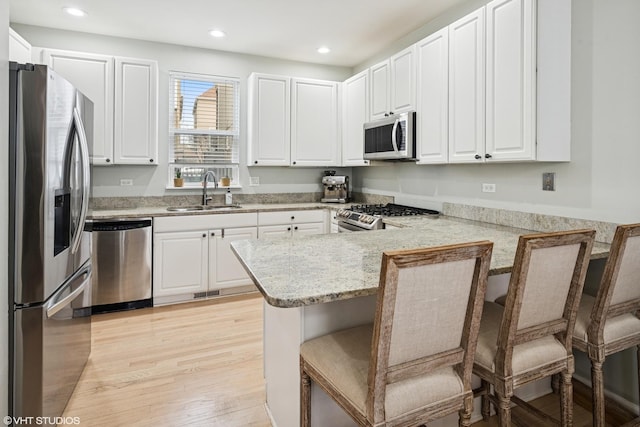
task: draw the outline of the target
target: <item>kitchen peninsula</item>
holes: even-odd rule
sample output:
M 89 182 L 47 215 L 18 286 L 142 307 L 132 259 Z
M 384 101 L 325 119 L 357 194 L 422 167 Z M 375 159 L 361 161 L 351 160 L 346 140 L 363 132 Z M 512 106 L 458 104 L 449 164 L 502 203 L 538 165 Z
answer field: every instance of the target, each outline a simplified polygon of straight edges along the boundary
M 394 225 L 406 227 L 401 229 L 331 235 L 311 236 L 305 239 L 284 239 L 239 241 L 232 244 L 234 251 L 265 298 L 264 319 L 264 358 L 267 405 L 274 426 L 282 427 L 297 426 L 299 421 L 299 346 L 301 342 L 336 330 L 373 321 L 382 252 L 386 250 L 406 249 L 472 241 L 487 240 L 494 242 L 487 299 L 493 299 L 506 291 L 519 235 L 533 231 L 443 216 L 439 217 L 393 219 Z M 313 425 L 350 426 L 354 424 L 348 416 L 314 385 L 312 396 Z M 606 258 L 609 248 L 607 244 L 595 243 L 591 259 Z

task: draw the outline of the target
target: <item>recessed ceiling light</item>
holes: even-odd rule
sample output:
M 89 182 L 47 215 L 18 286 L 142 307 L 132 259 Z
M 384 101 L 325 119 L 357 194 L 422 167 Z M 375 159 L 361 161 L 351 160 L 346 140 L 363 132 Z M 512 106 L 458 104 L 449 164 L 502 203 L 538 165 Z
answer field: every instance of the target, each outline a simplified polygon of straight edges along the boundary
M 224 31 L 215 29 L 214 30 L 210 30 L 209 33 L 212 37 L 221 38 L 226 36 L 226 34 Z
M 77 17 L 81 17 L 88 16 L 86 12 L 80 9 L 72 7 L 64 7 L 63 10 L 64 11 L 68 14 Z
M 317 52 L 321 54 L 326 54 L 330 52 L 330 49 L 328 47 L 324 46 L 317 48 Z

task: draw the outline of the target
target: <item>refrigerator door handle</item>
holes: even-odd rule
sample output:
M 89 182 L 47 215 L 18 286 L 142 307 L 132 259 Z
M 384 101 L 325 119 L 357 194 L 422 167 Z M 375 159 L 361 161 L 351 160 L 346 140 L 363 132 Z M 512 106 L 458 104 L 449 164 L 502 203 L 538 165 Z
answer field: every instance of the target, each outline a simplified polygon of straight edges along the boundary
M 63 298 L 59 301 L 55 302 L 51 307 L 47 308 L 46 312 L 47 318 L 51 318 L 71 302 L 79 295 L 86 290 L 86 289 L 91 283 L 91 271 L 90 267 L 89 267 L 80 271 L 69 280 L 70 284 L 74 282 L 79 278 L 83 276 L 83 280 L 82 284 L 68 295 Z
M 88 210 L 89 198 L 89 182 L 90 178 L 89 167 L 89 153 L 88 144 L 84 128 L 84 124 L 76 106 L 73 111 L 74 128 L 78 136 L 82 163 L 82 176 L 83 180 L 82 199 L 81 212 L 77 228 L 71 246 L 71 252 L 76 253 L 79 248 L 86 220 Z

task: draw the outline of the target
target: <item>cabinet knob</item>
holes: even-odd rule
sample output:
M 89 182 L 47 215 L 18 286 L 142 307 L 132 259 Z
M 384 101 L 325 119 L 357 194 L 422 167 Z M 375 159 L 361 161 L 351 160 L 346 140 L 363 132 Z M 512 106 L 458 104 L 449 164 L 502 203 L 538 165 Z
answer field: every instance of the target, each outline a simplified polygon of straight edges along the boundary
M 293 161 L 292 164 L 295 165 L 296 163 L 296 161 Z
M 107 158 L 106 161 L 108 163 L 112 162 L 111 161 L 111 159 Z
M 150 158 L 152 159 L 149 159 L 149 162 L 152 163 L 154 162 L 154 159 Z
M 389 113 L 385 113 L 384 115 L 385 117 L 389 117 Z
M 294 220 L 295 218 L 295 216 L 291 216 L 291 220 Z
M 492 158 L 492 155 L 488 153 L 486 155 L 485 153 L 485 158 L 489 159 Z
M 288 226 L 287 231 L 291 231 L 291 227 L 289 227 Z
M 206 233 L 203 233 L 202 236 L 204 238 L 206 238 Z
M 294 230 L 298 230 L 298 227 L 296 226 L 295 225 Z
M 212 237 L 215 236 L 215 232 L 211 232 L 211 235 Z
M 474 159 L 479 159 L 483 158 L 479 155 L 477 153 L 474 157 L 476 158 Z
M 254 164 L 258 164 L 258 161 L 256 160 L 255 159 Z

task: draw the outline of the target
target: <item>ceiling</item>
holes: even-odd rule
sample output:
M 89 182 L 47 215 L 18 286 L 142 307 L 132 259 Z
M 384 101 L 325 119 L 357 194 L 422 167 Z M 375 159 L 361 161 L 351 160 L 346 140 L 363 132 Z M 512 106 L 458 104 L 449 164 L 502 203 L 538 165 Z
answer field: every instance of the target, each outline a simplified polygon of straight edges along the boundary
M 15 23 L 161 42 L 308 62 L 351 67 L 378 53 L 392 42 L 416 29 L 448 9 L 467 0 L 329 0 L 320 1 L 298 0 L 45 0 L 10 0 L 10 21 Z M 63 13 L 62 7 L 73 6 L 85 11 L 89 14 L 81 19 Z M 221 29 L 228 35 L 221 39 L 212 38 L 207 32 L 212 29 Z M 323 55 L 316 52 L 319 46 L 329 46 L 331 53 Z

